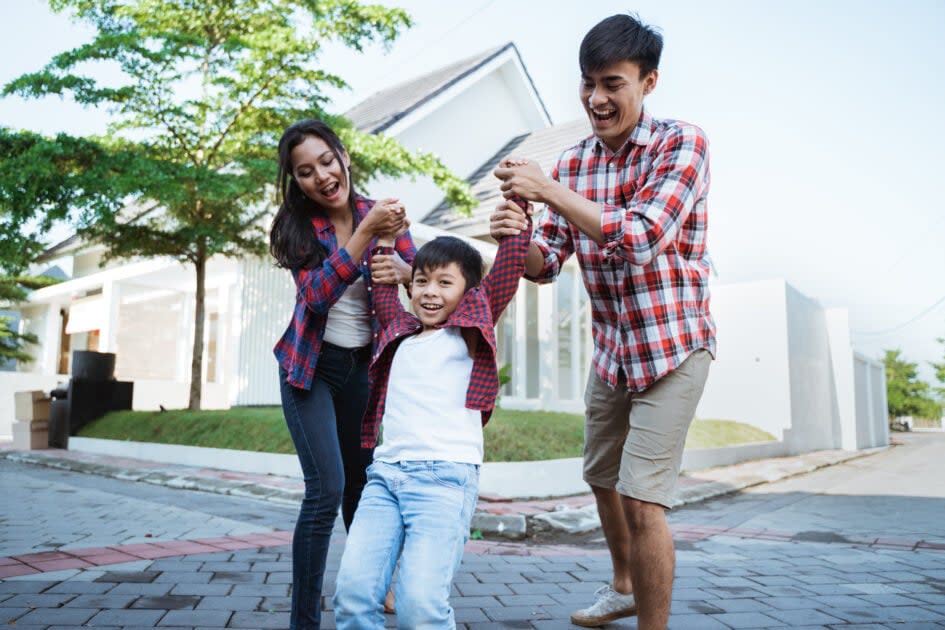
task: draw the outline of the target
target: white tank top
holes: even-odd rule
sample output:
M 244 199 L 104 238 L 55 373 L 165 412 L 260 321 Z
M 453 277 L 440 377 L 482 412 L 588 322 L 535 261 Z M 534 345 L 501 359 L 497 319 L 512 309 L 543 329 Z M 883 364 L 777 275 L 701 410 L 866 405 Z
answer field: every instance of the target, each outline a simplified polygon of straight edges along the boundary
M 357 280 L 348 287 L 336 303 L 329 309 L 324 336 L 324 341 L 340 347 L 349 348 L 357 348 L 370 344 L 372 337 L 371 321 L 367 291 L 363 277 L 359 276 Z
M 458 326 L 436 330 L 430 335 L 406 337 L 398 346 L 391 365 L 383 419 L 383 442 L 375 450 L 374 459 L 388 462 L 437 460 L 481 465 L 483 456 L 482 412 L 465 408 L 465 402 L 473 365 L 466 343 Z

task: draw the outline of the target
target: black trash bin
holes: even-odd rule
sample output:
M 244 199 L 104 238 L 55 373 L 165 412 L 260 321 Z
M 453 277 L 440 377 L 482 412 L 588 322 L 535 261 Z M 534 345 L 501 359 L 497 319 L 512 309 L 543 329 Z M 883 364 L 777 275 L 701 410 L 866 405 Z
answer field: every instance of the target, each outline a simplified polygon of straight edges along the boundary
M 70 423 L 68 392 L 68 385 L 62 385 L 50 391 L 50 396 L 52 400 L 50 407 L 50 414 L 48 428 L 48 444 L 50 448 L 67 449 L 70 430 Z
M 49 445 L 53 448 L 68 448 L 68 436 L 77 434 L 83 426 L 101 417 L 110 411 L 131 409 L 133 400 L 133 381 L 118 381 L 114 379 L 115 354 L 90 351 L 74 351 L 72 359 L 72 377 L 67 386 L 62 386 L 51 392 L 52 402 L 51 406 L 49 432 Z

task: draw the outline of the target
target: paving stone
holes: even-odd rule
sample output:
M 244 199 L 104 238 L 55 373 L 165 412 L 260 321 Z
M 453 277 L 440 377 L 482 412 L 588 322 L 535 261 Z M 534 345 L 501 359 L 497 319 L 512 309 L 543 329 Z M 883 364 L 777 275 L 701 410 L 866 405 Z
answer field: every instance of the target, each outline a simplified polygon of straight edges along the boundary
M 258 630 L 277 629 L 281 630 L 289 626 L 289 613 L 283 612 L 245 612 L 235 612 L 229 622 L 228 627 L 235 628 L 249 628 Z
M 218 596 L 223 596 L 228 595 L 233 588 L 233 585 L 220 583 L 206 584 L 200 583 L 196 584 L 192 583 L 176 584 L 169 592 L 170 595 Z
M 109 594 L 84 594 L 76 597 L 66 605 L 72 607 L 105 609 L 108 608 L 126 608 L 139 597 L 136 595 L 107 593 Z
M 779 620 L 785 625 L 791 626 L 808 625 L 826 625 L 843 622 L 842 620 L 834 616 L 829 615 L 821 611 L 808 608 L 808 609 L 775 610 L 766 612 L 765 614 Z
M 130 608 L 141 609 L 157 609 L 170 610 L 193 609 L 200 601 L 200 597 L 189 595 L 163 595 L 159 596 L 146 596 L 138 598 Z
M 756 629 L 782 625 L 780 621 L 772 617 L 762 613 L 754 612 L 740 612 L 736 613 L 724 613 L 710 616 L 712 618 L 732 628 Z
M 240 611 L 255 611 L 262 601 L 262 597 L 242 596 L 228 596 L 224 597 L 208 596 L 202 598 L 196 610 L 217 610 Z
M 160 621 L 157 626 L 187 626 L 191 627 L 195 626 L 204 627 L 209 626 L 222 627 L 226 627 L 232 613 L 228 611 L 206 610 L 170 610 Z
M 83 625 L 98 612 L 98 609 L 68 608 L 41 608 L 34 609 L 16 619 L 16 625 L 49 625 L 58 624 Z
M 53 608 L 61 606 L 71 600 L 75 599 L 76 595 L 68 594 L 44 593 L 16 594 L 3 603 L 3 607 L 24 608 Z

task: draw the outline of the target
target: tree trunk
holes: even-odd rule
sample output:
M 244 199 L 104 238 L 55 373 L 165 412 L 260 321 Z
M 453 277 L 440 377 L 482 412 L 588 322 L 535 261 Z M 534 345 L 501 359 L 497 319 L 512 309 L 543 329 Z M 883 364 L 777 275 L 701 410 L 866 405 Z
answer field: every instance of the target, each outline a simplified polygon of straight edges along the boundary
M 205 304 L 206 246 L 202 237 L 197 248 L 197 258 L 195 262 L 196 277 L 194 338 L 192 354 L 190 391 L 188 410 L 199 410 L 201 406 L 202 386 L 202 363 L 205 317 Z

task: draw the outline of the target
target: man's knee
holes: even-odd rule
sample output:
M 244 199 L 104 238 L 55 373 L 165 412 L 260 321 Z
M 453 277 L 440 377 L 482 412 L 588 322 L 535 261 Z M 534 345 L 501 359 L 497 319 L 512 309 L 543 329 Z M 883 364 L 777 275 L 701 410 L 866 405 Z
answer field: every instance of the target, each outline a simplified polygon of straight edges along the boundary
M 665 523 L 665 508 L 661 504 L 644 501 L 630 497 L 622 496 L 623 507 L 629 530 L 633 533 L 640 533 L 651 527 L 661 525 Z

